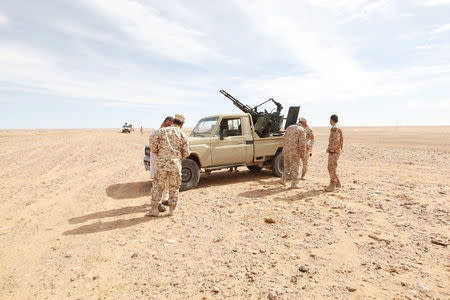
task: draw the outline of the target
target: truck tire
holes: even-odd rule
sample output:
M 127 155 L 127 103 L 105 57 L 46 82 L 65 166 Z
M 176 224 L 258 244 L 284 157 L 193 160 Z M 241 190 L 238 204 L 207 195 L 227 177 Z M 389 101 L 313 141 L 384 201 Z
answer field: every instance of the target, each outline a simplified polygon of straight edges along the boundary
M 256 166 L 247 166 L 247 168 L 251 171 L 249 172 L 255 173 L 259 173 L 262 169 L 262 167 Z
M 195 187 L 198 183 L 200 179 L 200 169 L 196 162 L 194 160 L 190 159 L 184 159 L 182 162 L 182 181 L 180 189 L 180 191 L 183 191 L 191 189 Z
M 281 177 L 283 173 L 284 167 L 283 160 L 283 156 L 282 152 L 279 152 L 273 157 L 272 162 L 272 169 L 271 167 L 274 176 L 279 177 Z

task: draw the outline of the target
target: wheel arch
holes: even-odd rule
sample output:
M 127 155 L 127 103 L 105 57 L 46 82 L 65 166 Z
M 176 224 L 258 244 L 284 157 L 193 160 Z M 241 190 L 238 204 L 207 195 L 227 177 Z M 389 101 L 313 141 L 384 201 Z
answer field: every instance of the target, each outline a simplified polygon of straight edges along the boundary
M 200 169 L 201 165 L 200 160 L 197 154 L 195 153 L 191 153 L 189 157 L 186 158 L 189 159 L 190 159 L 194 161 L 199 167 Z

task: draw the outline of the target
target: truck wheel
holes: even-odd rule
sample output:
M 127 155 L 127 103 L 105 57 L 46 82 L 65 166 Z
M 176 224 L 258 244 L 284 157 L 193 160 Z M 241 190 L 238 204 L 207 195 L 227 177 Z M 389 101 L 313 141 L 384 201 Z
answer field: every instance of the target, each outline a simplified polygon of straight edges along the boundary
M 283 156 L 282 152 L 278 152 L 272 160 L 272 169 L 273 175 L 277 177 L 281 177 L 283 173 L 284 167 L 283 160 Z
M 188 190 L 195 187 L 198 183 L 200 178 L 200 171 L 199 167 L 196 162 L 191 159 L 184 159 L 182 162 L 182 181 L 180 189 L 182 191 Z
M 247 168 L 251 171 L 249 172 L 255 173 L 259 173 L 262 169 L 262 167 L 256 166 L 247 166 Z

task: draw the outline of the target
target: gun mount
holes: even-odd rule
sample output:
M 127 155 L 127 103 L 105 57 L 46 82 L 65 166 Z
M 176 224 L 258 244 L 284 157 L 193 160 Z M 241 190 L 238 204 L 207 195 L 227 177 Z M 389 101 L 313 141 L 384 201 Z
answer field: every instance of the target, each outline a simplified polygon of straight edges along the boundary
M 235 106 L 239 108 L 242 111 L 251 115 L 255 131 L 260 137 L 266 137 L 272 134 L 279 134 L 280 132 L 283 120 L 283 116 L 281 113 L 283 106 L 278 102 L 271 98 L 254 107 L 253 108 L 241 102 L 228 93 L 224 90 L 219 90 L 223 95 L 231 100 Z M 258 111 L 258 107 L 271 101 L 276 105 L 276 111 L 269 112 L 265 109 L 263 113 Z

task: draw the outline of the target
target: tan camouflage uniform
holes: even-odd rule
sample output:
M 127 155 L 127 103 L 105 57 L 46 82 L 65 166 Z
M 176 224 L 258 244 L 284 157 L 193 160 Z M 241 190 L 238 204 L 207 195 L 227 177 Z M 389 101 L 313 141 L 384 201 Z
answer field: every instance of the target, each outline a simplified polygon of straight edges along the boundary
M 152 193 L 152 206 L 151 211 L 155 212 L 161 199 L 166 183 L 169 187 L 169 203 L 170 211 L 172 214 L 177 205 L 179 190 L 181 183 L 181 160 L 189 156 L 190 155 L 189 144 L 185 135 L 178 126 L 171 126 L 169 127 L 159 129 L 157 133 L 151 142 L 150 147 L 152 152 L 157 154 L 156 161 L 156 170 L 153 182 Z
M 302 158 L 302 173 L 301 178 L 303 179 L 306 174 L 308 165 L 308 161 L 310 156 L 310 153 L 312 153 L 312 149 L 314 144 L 314 136 L 313 132 L 309 126 L 305 126 L 307 127 L 304 127 L 306 139 L 306 149 L 305 154 Z
M 286 129 L 285 136 L 285 140 L 283 149 L 284 169 L 282 177 L 282 181 L 285 182 L 290 179 L 292 180 L 292 187 L 297 187 L 299 178 L 300 160 L 304 156 L 306 148 L 305 139 L 305 131 L 301 126 L 297 125 L 291 125 Z
M 327 150 L 328 154 L 329 152 L 328 159 L 328 169 L 330 177 L 330 187 L 340 187 L 341 185 L 336 171 L 337 167 L 338 160 L 341 152 L 343 148 L 343 137 L 341 129 L 334 125 L 330 130 L 329 142 Z

